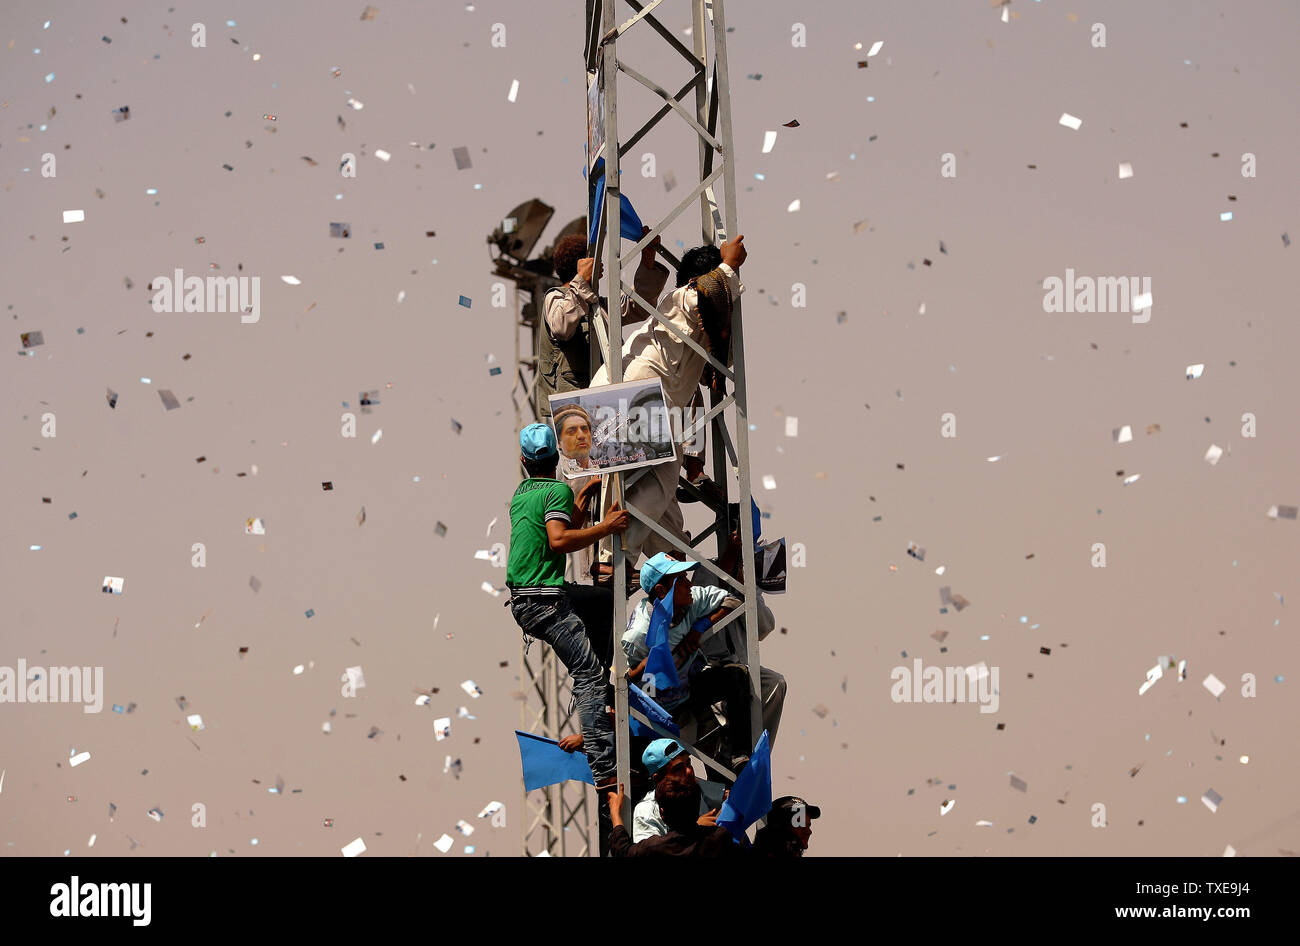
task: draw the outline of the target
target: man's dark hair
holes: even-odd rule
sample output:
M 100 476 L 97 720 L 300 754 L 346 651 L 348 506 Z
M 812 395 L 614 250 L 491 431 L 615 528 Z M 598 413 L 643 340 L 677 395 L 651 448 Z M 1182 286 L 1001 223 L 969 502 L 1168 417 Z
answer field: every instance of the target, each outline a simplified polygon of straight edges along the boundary
M 558 463 L 559 456 L 558 452 L 549 457 L 533 460 L 523 458 L 523 465 L 529 476 L 535 478 L 548 478 L 554 476 Z
M 558 241 L 554 249 L 553 258 L 554 267 L 557 277 L 566 283 L 572 280 L 577 272 L 577 262 L 587 256 L 587 241 L 585 236 L 581 234 L 571 234 Z
M 713 245 L 707 244 L 686 251 L 681 258 L 681 262 L 677 270 L 676 285 L 679 288 L 686 285 L 689 280 L 705 274 L 717 268 L 723 260 L 719 249 Z
M 700 790 L 692 772 L 665 772 L 658 780 L 655 790 L 655 797 L 665 824 L 671 830 L 680 833 L 689 833 L 697 822 L 699 817 Z

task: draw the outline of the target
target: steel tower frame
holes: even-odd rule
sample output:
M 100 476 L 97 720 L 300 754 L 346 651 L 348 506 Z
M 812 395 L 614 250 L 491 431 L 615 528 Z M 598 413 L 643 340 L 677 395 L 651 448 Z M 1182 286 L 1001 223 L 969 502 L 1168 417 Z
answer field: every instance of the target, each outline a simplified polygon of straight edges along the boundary
M 748 506 L 752 491 L 748 441 L 749 432 L 741 299 L 733 304 L 730 367 L 681 334 L 657 311 L 657 300 L 646 300 L 621 278 L 623 267 L 638 260 L 646 246 L 694 203 L 699 202 L 702 241 L 717 245 L 737 233 L 737 208 L 724 0 L 684 0 L 691 12 L 693 49 L 686 46 L 653 14 L 669 0 L 586 0 L 586 67 L 588 100 L 603 104 L 603 142 L 588 157 L 589 169 L 599 157 L 605 159 L 603 213 L 592 255 L 603 258 L 604 298 L 617 301 L 623 292 L 674 335 L 698 353 L 724 377 L 730 389 L 723 395 L 711 391 L 708 410 L 682 433 L 684 443 L 709 426 L 710 477 L 731 499 L 733 470 L 739 503 L 743 583 L 731 578 L 696 549 L 713 534 L 720 555 L 728 539 L 726 506 L 716 512 L 714 524 L 685 545 L 625 498 L 626 492 L 646 471 L 606 476 L 614 495 L 622 499 L 625 508 L 683 556 L 716 574 L 744 603 L 704 634 L 705 640 L 743 617 L 751 692 L 751 731 L 757 737 L 762 731 L 762 698 L 753 525 Z M 619 178 L 621 158 L 671 112 L 683 121 L 698 139 L 698 176 L 687 194 L 632 249 L 620 254 L 621 240 L 606 237 L 619 232 L 621 205 Z M 572 844 L 578 857 L 594 852 L 589 786 L 568 781 L 524 796 L 523 854 L 568 853 L 565 830 L 583 832 L 581 844 Z M 539 711 L 523 708 L 524 727 L 555 739 L 576 722 L 563 698 L 568 688 L 567 674 L 547 646 L 533 664 L 524 656 L 525 694 L 532 690 L 542 703 Z M 718 760 L 662 728 L 628 705 L 627 660 L 617 639 L 613 643 L 616 718 L 615 731 L 619 781 L 630 788 L 629 720 L 633 718 L 663 736 L 673 736 L 707 767 L 730 781 L 735 779 L 728 760 Z M 692 68 L 692 76 L 675 94 L 617 57 L 617 41 L 631 29 L 651 30 Z M 617 80 L 619 72 L 659 97 L 664 104 L 626 139 L 619 138 Z M 618 304 L 606 305 L 611 328 L 593 318 L 593 371 L 599 360 L 608 365 L 610 384 L 622 382 L 622 314 Z M 627 626 L 626 556 L 620 540 L 613 543 L 614 636 Z M 521 356 L 516 332 L 516 389 L 523 383 L 534 417 L 533 384 L 524 378 L 523 368 L 537 364 Z M 517 321 L 534 335 L 541 313 L 534 307 L 533 318 Z M 630 824 L 632 799 L 628 797 L 622 819 Z M 620 22 L 617 15 L 624 3 L 632 15 Z M 694 91 L 694 109 L 681 104 Z M 734 437 L 728 428 L 727 411 L 733 414 Z M 523 419 L 516 399 L 517 427 Z M 722 201 L 717 200 L 716 186 L 721 183 Z
M 724 0 L 687 0 L 691 11 L 693 49 L 689 49 L 653 15 L 666 0 L 622 0 L 634 15 L 619 23 L 619 0 L 588 0 L 587 67 L 589 96 L 594 83 L 603 102 L 603 143 L 588 159 L 589 165 L 603 157 L 605 196 L 595 251 L 598 256 L 603 243 L 605 292 L 610 323 L 608 337 L 599 338 L 611 385 L 622 381 L 622 316 L 617 301 L 624 289 L 622 267 L 638 260 L 643 249 L 698 199 L 703 241 L 719 244 L 738 232 L 735 176 Z M 736 582 L 696 550 L 713 533 L 720 555 L 727 539 L 725 506 L 717 512 L 713 525 L 686 545 L 626 499 L 626 492 L 646 471 L 611 475 L 613 494 L 623 498 L 624 508 L 684 556 L 715 573 L 741 597 L 744 604 L 715 625 L 705 637 L 719 633 L 735 620 L 745 618 L 747 659 L 751 688 L 751 730 L 756 736 L 763 731 L 753 525 L 749 510 L 751 475 L 748 453 L 748 418 L 741 299 L 734 300 L 730 368 L 693 340 L 680 334 L 657 310 L 657 300 L 645 300 L 628 286 L 628 296 L 675 336 L 707 360 L 730 384 L 731 390 L 720 397 L 711 391 L 709 410 L 683 433 L 683 442 L 711 423 L 714 432 L 709 441 L 714 482 L 730 494 L 729 460 L 736 473 L 744 583 Z M 694 133 L 698 144 L 698 178 L 694 187 L 631 249 L 620 255 L 620 158 L 669 113 L 679 116 Z M 632 29 L 651 30 L 691 65 L 692 77 L 675 95 L 617 57 L 617 41 Z M 665 736 L 672 736 L 628 705 L 627 662 L 617 640 L 613 647 L 616 702 L 616 740 L 619 782 L 630 787 L 629 717 Z M 620 72 L 662 99 L 664 104 L 625 140 L 619 137 L 617 79 Z M 614 634 L 627 626 L 625 556 L 621 541 L 613 542 Z M 722 776 L 733 781 L 736 775 L 726 765 L 677 737 L 693 756 Z M 680 100 L 694 90 L 695 110 L 682 106 Z M 726 426 L 726 410 L 734 411 L 734 440 Z M 626 799 L 623 817 L 629 823 L 632 799 Z M 721 212 L 714 185 L 721 181 Z M 594 320 L 599 336 L 604 334 L 600 320 Z

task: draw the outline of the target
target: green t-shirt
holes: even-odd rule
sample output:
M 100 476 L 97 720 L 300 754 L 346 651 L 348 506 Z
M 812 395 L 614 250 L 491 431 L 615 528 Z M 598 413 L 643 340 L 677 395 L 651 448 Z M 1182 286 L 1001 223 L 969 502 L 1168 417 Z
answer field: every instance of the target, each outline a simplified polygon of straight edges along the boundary
M 567 483 L 551 478 L 529 478 L 519 485 L 510 503 L 511 537 L 507 567 L 506 583 L 513 590 L 544 590 L 559 593 L 564 583 L 565 555 L 550 548 L 545 524 L 552 519 L 570 524 L 574 501 L 573 491 Z

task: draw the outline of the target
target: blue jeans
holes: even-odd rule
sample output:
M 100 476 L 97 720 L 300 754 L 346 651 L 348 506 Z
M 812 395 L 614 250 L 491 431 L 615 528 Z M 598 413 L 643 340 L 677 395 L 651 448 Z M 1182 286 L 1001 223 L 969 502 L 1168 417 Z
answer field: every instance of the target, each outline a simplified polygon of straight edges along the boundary
M 571 675 L 573 694 L 583 733 L 583 746 L 596 782 L 616 775 L 615 746 L 613 727 L 605 707 L 606 680 L 607 672 L 592 647 L 582 621 L 573 610 L 567 595 L 554 596 L 529 596 L 513 598 L 511 602 L 512 614 L 525 635 L 549 644 Z

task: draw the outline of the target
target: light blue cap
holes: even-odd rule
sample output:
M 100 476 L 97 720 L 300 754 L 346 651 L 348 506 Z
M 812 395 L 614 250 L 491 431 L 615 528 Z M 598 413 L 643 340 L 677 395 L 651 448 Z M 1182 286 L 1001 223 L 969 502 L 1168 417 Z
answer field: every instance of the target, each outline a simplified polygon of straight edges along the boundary
M 539 423 L 534 423 L 524 428 L 520 434 L 520 445 L 523 456 L 530 460 L 538 460 L 557 455 L 558 451 L 555 435 L 550 426 Z
M 671 558 L 665 553 L 661 552 L 649 559 L 642 567 L 640 571 L 640 586 L 647 594 L 666 576 L 691 570 L 698 567 L 698 563 L 690 561 L 677 561 Z

